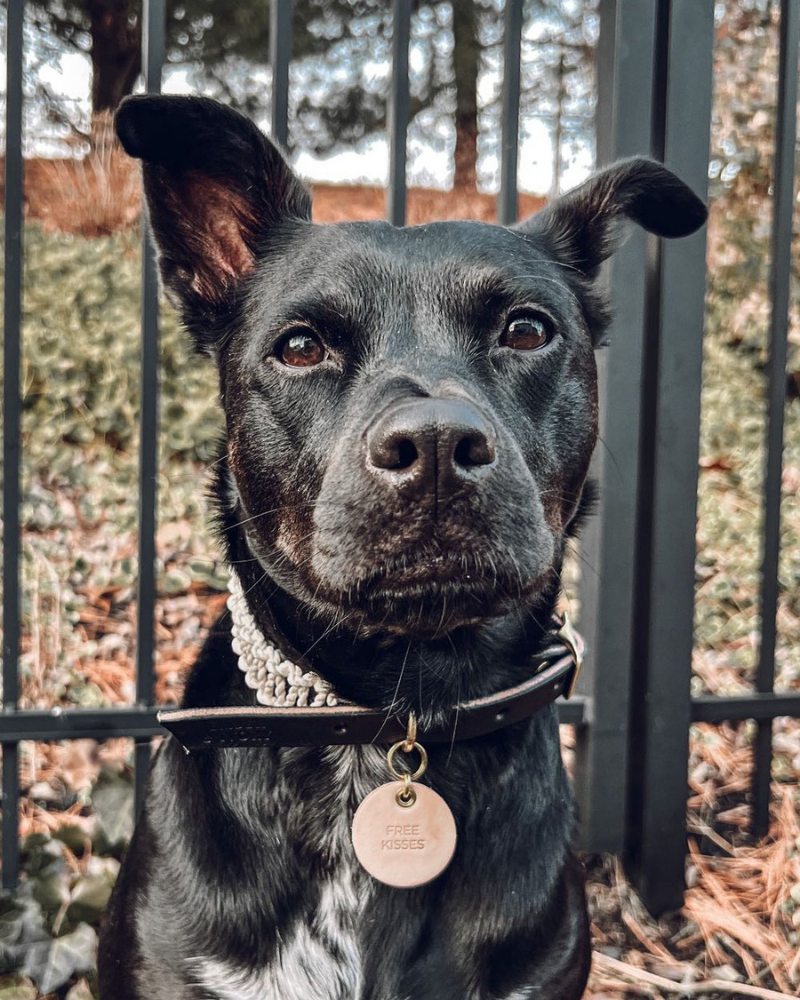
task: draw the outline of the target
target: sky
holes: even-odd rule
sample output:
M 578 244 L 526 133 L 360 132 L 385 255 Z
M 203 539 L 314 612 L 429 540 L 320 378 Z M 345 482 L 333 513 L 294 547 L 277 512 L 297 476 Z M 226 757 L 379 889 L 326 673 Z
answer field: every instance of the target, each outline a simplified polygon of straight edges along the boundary
M 297 150 L 292 158 L 297 171 L 309 181 L 317 183 L 365 183 L 384 186 L 388 179 L 389 151 L 386 135 L 369 136 L 355 147 L 320 156 L 305 150 Z M 524 115 L 521 121 L 518 182 L 521 190 L 547 195 L 552 189 L 554 153 L 550 129 L 544 121 Z M 452 182 L 452 149 L 455 139 L 452 121 L 442 121 L 435 148 L 409 131 L 407 180 L 410 186 L 449 188 Z M 39 68 L 39 78 L 50 90 L 72 104 L 78 120 L 88 120 L 91 64 L 87 55 L 69 49 Z M 27 118 L 25 153 L 29 156 L 64 156 L 65 151 L 51 125 L 33 110 Z M 583 180 L 593 166 L 593 149 L 579 143 L 570 149 L 562 168 L 561 189 L 566 190 Z M 191 71 L 183 67 L 166 66 L 163 89 L 165 93 L 193 93 Z M 496 191 L 499 177 L 498 156 L 488 153 L 481 160 L 481 173 L 486 191 Z M 500 72 L 491 68 L 480 77 L 481 96 L 486 100 L 499 88 Z M 263 76 L 266 86 L 268 67 L 249 67 L 250 79 Z M 383 63 L 373 66 L 374 76 L 388 75 L 389 67 Z M 0 52 L 0 81 L 5 81 L 5 54 Z M 37 42 L 32 34 L 26 40 L 26 47 Z M 268 132 L 269 128 L 267 119 L 257 123 Z M 415 54 L 413 48 L 410 55 L 412 73 Z

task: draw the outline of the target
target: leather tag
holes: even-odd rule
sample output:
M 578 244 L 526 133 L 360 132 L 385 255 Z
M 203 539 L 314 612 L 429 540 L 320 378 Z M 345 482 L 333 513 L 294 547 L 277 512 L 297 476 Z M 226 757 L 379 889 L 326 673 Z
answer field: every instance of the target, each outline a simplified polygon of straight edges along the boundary
M 457 835 L 454 818 L 448 805 L 437 793 L 425 785 L 413 784 L 414 801 L 408 805 L 399 804 L 398 795 L 404 787 L 398 781 L 392 781 L 373 790 L 362 802 L 355 813 L 352 826 L 353 846 L 359 862 L 374 878 L 392 887 L 407 888 L 421 886 L 433 880 L 447 867 L 455 851 Z

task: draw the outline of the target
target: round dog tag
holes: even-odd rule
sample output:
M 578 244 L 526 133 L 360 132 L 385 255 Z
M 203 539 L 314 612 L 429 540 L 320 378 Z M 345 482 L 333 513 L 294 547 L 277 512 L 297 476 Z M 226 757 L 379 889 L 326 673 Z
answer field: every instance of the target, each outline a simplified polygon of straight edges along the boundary
M 451 810 L 441 796 L 425 785 L 412 784 L 404 804 L 402 786 L 395 780 L 373 790 L 361 803 L 354 816 L 352 827 L 353 846 L 359 862 L 374 878 L 392 887 L 405 888 L 421 886 L 436 878 L 448 865 L 454 853 L 457 839 L 455 823 Z

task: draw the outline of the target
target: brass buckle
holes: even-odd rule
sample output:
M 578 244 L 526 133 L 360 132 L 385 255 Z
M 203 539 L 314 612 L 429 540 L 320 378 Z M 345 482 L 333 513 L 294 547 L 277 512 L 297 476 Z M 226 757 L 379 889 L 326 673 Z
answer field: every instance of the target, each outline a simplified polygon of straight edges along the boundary
M 558 638 L 568 649 L 573 661 L 574 669 L 565 694 L 566 699 L 571 698 L 574 693 L 584 659 L 584 644 L 583 640 L 574 629 L 568 615 L 563 613 L 563 624 L 557 633 Z

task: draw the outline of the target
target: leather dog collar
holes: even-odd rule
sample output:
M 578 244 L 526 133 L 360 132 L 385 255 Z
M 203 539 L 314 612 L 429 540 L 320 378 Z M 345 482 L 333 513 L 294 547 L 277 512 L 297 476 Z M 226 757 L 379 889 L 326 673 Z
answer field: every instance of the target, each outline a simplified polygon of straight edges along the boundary
M 227 707 L 165 711 L 158 714 L 158 721 L 187 751 L 212 748 L 352 745 L 394 742 L 406 738 L 406 723 L 384 712 L 358 706 L 338 705 L 331 707 Z M 538 655 L 534 676 L 521 684 L 489 696 L 461 703 L 452 707 L 446 719 L 438 726 L 424 729 L 425 743 L 449 743 L 484 736 L 532 716 L 563 694 L 568 698 L 573 692 L 583 659 L 584 642 L 564 615 L 549 647 Z

